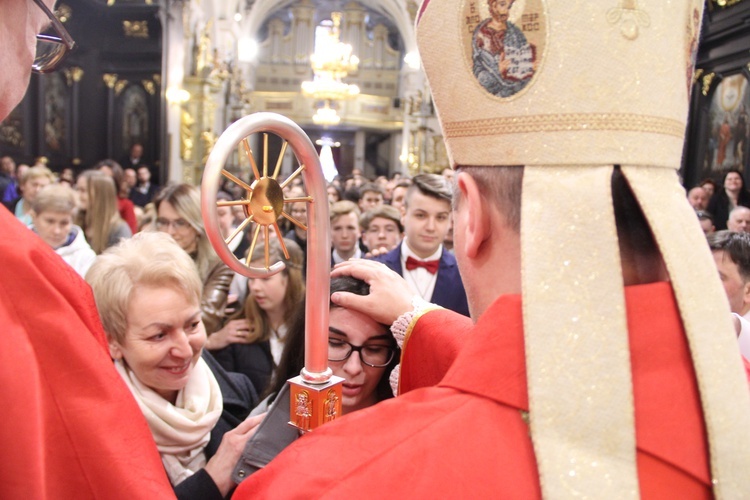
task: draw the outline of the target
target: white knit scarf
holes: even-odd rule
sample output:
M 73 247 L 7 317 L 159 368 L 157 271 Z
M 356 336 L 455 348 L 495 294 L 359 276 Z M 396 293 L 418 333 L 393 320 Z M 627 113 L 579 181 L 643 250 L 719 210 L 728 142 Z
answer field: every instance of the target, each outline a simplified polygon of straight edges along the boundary
M 145 417 L 161 455 L 162 461 L 172 484 L 176 485 L 195 473 L 206 465 L 205 448 L 210 438 L 210 433 L 221 416 L 223 404 L 220 388 L 216 379 L 208 366 L 203 359 L 199 358 L 190 375 L 186 386 L 178 392 L 175 406 L 166 400 L 152 389 L 144 385 L 135 375 L 133 371 L 120 360 L 115 361 L 115 366 L 134 396 Z

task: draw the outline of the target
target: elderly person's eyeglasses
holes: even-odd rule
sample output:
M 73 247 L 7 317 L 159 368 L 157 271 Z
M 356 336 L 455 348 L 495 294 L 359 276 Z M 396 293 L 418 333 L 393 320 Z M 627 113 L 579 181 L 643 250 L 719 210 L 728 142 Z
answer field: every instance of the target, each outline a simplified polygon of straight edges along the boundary
M 353 352 L 358 352 L 361 360 L 364 364 L 373 367 L 384 367 L 388 365 L 393 358 L 395 352 L 393 348 L 385 345 L 369 345 L 355 346 L 343 340 L 333 338 L 329 338 L 328 347 L 328 360 L 334 362 L 338 362 L 347 360 Z
M 39 73 L 47 73 L 55 70 L 67 53 L 75 47 L 75 42 L 62 24 L 48 7 L 44 4 L 43 0 L 33 0 L 36 5 L 45 13 L 51 23 L 50 27 L 54 34 L 36 34 L 37 41 L 36 56 L 32 66 L 32 71 Z

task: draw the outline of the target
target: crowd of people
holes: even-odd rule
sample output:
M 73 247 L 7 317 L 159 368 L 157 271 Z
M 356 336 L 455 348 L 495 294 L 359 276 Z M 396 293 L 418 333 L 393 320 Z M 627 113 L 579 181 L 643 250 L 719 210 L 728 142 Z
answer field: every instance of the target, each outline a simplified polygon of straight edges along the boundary
M 292 203 L 290 215 L 297 223 L 282 221 L 283 246 L 273 230 L 252 249 L 253 224 L 236 233 L 246 214 L 217 206 L 222 235 L 237 234 L 230 243 L 237 258 L 263 268 L 267 249 L 271 261 L 284 261 L 285 271 L 267 278 L 250 279 L 235 273 L 219 260 L 208 239 L 200 211 L 200 191 L 194 186 L 173 183 L 151 191 L 144 211 L 140 210 L 138 186 L 129 186 L 127 171 L 117 162 L 107 158 L 68 182 L 42 165 L 29 168 L 18 181 L 19 197 L 8 209 L 91 285 L 114 363 L 145 416 L 176 494 L 181 498 L 221 498 L 233 489 L 231 474 L 243 447 L 221 443 L 247 440 L 256 424 L 242 424 L 250 416 L 270 409 L 272 419 L 289 412 L 286 381 L 301 371 L 304 349 L 304 307 L 307 228 L 307 202 Z M 354 258 L 380 260 L 402 275 L 415 295 L 468 316 L 466 297 L 451 249 L 451 187 L 449 177 L 433 174 L 368 180 L 356 169 L 347 179 L 336 179 L 329 186 L 329 197 L 332 265 Z M 342 409 L 345 414 L 394 396 L 388 377 L 401 356 L 388 328 L 365 315 L 331 304 L 329 360 L 335 374 L 344 378 Z M 367 295 L 369 286 L 359 280 L 342 277 L 332 281 L 332 290 Z M 305 197 L 304 184 L 298 179 L 287 188 L 286 197 Z M 298 437 L 292 434 L 289 439 L 271 438 L 277 453 Z M 229 183 L 217 198 L 227 201 L 239 195 Z M 394 191 L 402 197 L 392 205 Z
M 676 181 L 683 138 L 655 134 L 653 127 L 589 131 L 589 121 L 557 127 L 531 127 L 536 133 L 489 134 L 490 121 L 524 110 L 566 110 L 580 102 L 579 82 L 565 77 L 566 65 L 536 64 L 537 54 L 514 25 L 514 45 L 503 41 L 511 2 L 488 0 L 490 21 L 480 23 L 482 40 L 459 23 L 474 6 L 458 7 L 450 0 L 424 2 L 417 19 L 418 40 L 442 127 L 461 132 L 445 135 L 454 172 L 368 181 L 360 171 L 329 187 L 332 274 L 327 357 L 332 373 L 343 378 L 342 417 L 302 437 L 284 425 L 289 411 L 285 380 L 301 369 L 304 350 L 305 203 L 294 205 L 291 225 L 242 252 L 249 230 L 233 250 L 258 266 L 269 253 L 286 264 L 285 271 L 266 278 L 241 279 L 217 258 L 206 237 L 197 187 L 182 184 L 152 187 L 136 147 L 121 164 L 107 159 L 73 179 L 37 164 L 6 184 L 21 190 L 0 217 L 6 236 L 0 244 L 7 271 L 0 285 L 0 319 L 6 327 L 5 348 L 0 351 L 0 379 L 9 402 L 0 436 L 0 498 L 233 498 L 380 497 L 549 497 L 739 498 L 748 492 L 750 397 L 747 384 L 746 317 L 750 312 L 750 236 L 738 230 L 747 194 L 741 172 L 730 172 L 711 197 L 693 191 L 689 203 L 706 204 L 718 231 L 705 243 Z M 49 71 L 60 56 L 34 60 L 33 39 L 51 21 L 62 34 L 48 0 L 1 1 L 0 31 L 18 51 L 0 51 L 0 119 L 21 99 L 31 70 Z M 603 35 L 610 27 L 575 23 L 580 5 L 550 1 L 549 45 L 574 54 L 585 37 L 621 47 L 635 38 Z M 649 12 L 655 30 L 640 33 L 646 44 L 675 39 L 662 47 L 673 58 L 684 53 L 684 27 L 693 11 L 654 3 Z M 463 61 L 467 49 L 507 80 L 513 51 L 516 66 L 534 63 L 512 96 L 491 92 Z M 588 112 L 600 105 L 607 115 L 654 108 L 641 92 L 619 103 L 593 94 Z M 628 89 L 640 78 L 614 58 L 600 58 L 601 70 Z M 669 115 L 686 116 L 687 100 L 677 93 L 657 96 Z M 221 210 L 222 232 L 233 234 L 247 214 Z M 661 72 L 669 88 L 683 88 L 684 70 Z M 153 200 L 153 207 L 133 227 L 130 211 Z M 664 56 L 641 53 L 646 68 L 662 68 Z M 576 126 L 588 148 L 565 149 Z M 608 141 L 635 132 L 641 139 L 613 149 Z M 289 184 L 288 198 L 306 192 L 300 182 Z M 535 146 L 558 143 L 541 161 Z M 142 183 L 128 189 L 133 165 Z M 663 164 L 649 162 L 663 152 Z M 459 99 L 476 105 L 457 108 Z M 577 64 L 575 72 L 594 71 Z

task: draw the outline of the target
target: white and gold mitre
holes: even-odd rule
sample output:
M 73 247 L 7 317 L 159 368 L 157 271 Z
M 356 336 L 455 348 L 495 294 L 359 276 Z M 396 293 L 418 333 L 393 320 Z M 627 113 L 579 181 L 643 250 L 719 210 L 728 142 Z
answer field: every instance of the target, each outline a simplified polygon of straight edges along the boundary
M 702 15 L 701 0 L 430 0 L 423 3 L 417 23 L 418 43 L 452 166 L 524 165 L 521 228 L 523 312 L 531 433 L 544 497 L 635 498 L 639 497 L 631 366 L 620 255 L 612 203 L 611 180 L 615 166 L 619 166 L 644 214 L 667 267 L 693 359 L 708 437 L 714 493 L 720 498 L 740 498 L 750 492 L 750 397 L 730 318 L 729 307 L 704 238 L 675 173 L 681 162 L 694 58 Z
M 453 165 L 527 165 L 638 164 L 679 167 L 681 158 L 691 82 L 693 56 L 697 43 L 702 7 L 702 1 L 600 0 L 596 1 L 504 0 L 492 4 L 510 4 L 508 19 L 499 21 L 491 16 L 487 0 L 430 1 L 417 24 L 420 51 Z

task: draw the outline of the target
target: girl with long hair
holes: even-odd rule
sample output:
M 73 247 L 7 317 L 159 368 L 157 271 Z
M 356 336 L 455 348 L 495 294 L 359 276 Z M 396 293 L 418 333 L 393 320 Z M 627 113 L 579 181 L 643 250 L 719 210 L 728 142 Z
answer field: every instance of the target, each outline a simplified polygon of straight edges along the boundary
M 209 337 L 207 347 L 226 370 L 245 374 L 250 378 L 259 394 L 267 387 L 273 370 L 279 363 L 286 339 L 291 316 L 303 299 L 305 290 L 302 274 L 303 253 L 297 244 L 290 240 L 284 240 L 290 257 L 286 259 L 278 241 L 274 239 L 270 241 L 269 250 L 270 262 L 282 261 L 285 265 L 285 269 L 279 273 L 267 278 L 249 279 L 247 285 L 249 292 L 243 309 L 219 331 Z M 265 243 L 259 243 L 251 256 L 251 267 L 265 267 Z
M 122 219 L 119 214 L 115 185 L 113 179 L 98 170 L 88 170 L 79 175 L 76 185 L 79 209 L 76 222 L 84 231 L 85 236 L 93 250 L 98 254 L 102 253 L 105 249 L 118 243 L 121 239 L 131 237 L 132 233 L 128 225 Z

